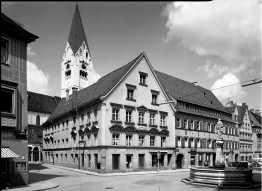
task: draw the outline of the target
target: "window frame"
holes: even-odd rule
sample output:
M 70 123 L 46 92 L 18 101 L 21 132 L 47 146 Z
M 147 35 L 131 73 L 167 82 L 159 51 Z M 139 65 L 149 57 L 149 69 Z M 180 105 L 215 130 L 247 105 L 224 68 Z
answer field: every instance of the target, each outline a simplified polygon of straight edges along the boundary
M 12 92 L 12 99 L 11 97 L 12 101 L 12 106 L 11 110 L 13 111 L 9 112 L 2 111 L 2 105 L 1 108 L 1 115 L 7 115 L 11 116 L 10 115 L 15 117 L 15 110 L 16 104 L 15 100 L 16 96 L 16 90 L 15 88 L 7 87 L 2 85 L 1 88 L 1 95 L 4 89 L 4 91 L 7 91 Z M 3 100 L 2 103 L 3 105 Z
M 118 108 L 112 108 L 112 121 L 120 121 L 120 114 L 119 116 L 120 112 L 120 109 Z
M 120 141 L 120 135 L 118 134 L 112 134 L 112 145 L 114 146 L 118 146 L 120 142 L 119 139 Z
M 2 36 L 1 37 L 1 64 L 8 65 L 9 67 L 10 63 L 10 55 L 11 45 L 10 40 Z M 7 58 L 5 62 L 2 62 L 2 55 L 3 57 L 2 48 L 2 44 L 3 46 L 2 40 L 7 42 L 7 48 L 6 46 L 7 51 L 6 49 L 7 54 Z

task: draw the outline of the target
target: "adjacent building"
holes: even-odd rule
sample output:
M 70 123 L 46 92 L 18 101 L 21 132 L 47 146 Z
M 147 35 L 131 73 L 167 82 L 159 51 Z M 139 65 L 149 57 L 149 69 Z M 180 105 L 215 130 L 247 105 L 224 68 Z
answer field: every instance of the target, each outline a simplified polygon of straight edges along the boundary
M 238 121 L 239 129 L 239 141 L 240 147 L 239 145 L 240 157 L 240 161 L 251 161 L 253 156 L 253 141 L 252 136 L 253 136 L 251 120 L 251 115 L 247 105 L 245 104 L 247 103 L 242 103 L 242 105 L 239 105 L 235 104 L 231 101 L 230 100 L 226 106 L 227 110 L 232 113 L 233 117 Z
M 42 162 L 42 151 L 43 129 L 42 124 L 46 121 L 61 99 L 60 97 L 55 96 L 51 96 L 33 92 L 28 91 L 27 93 L 28 103 L 28 155 L 28 161 L 31 162 Z
M 232 116 L 225 108 L 210 90 L 204 88 L 193 83 L 188 82 L 157 71 L 157 75 L 167 94 L 172 101 L 175 109 L 175 128 L 175 136 L 177 152 L 176 161 L 176 168 L 187 168 L 191 166 L 213 166 L 216 156 L 215 143 L 217 139 L 217 135 L 215 126 L 219 118 L 223 122 L 224 128 L 223 138 L 224 142 L 224 152 L 226 161 L 239 161 L 239 131 L 237 123 L 232 117 Z
M 262 150 L 261 146 L 262 146 L 261 140 L 262 128 L 262 122 L 261 124 L 262 119 L 261 115 L 256 111 L 252 110 L 250 110 L 250 114 L 252 129 L 252 136 L 253 144 L 252 148 L 253 154 L 253 158 L 262 158 Z
M 27 129 L 27 105 L 28 107 L 27 98 L 27 45 L 35 41 L 38 37 L 24 29 L 21 24 L 20 24 L 6 16 L 5 14 L 1 13 L 1 185 L 8 183 L 12 185 L 17 185 L 28 184 L 29 180 L 28 165 L 28 145 L 26 129 Z

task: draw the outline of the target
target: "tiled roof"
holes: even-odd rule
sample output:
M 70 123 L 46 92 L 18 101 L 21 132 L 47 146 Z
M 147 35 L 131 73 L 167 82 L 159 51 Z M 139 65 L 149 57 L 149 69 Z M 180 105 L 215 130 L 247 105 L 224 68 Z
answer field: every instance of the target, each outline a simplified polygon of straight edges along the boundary
M 228 113 L 228 112 L 221 103 L 211 91 L 204 88 L 200 86 L 196 86 L 195 84 L 182 80 L 167 74 L 162 73 L 158 71 L 155 71 L 157 75 L 157 76 L 165 90 L 167 94 L 168 94 L 177 100 L 183 101 L 214 109 L 222 111 Z
M 82 22 L 79 10 L 78 5 L 76 5 L 75 12 L 73 18 L 69 35 L 68 40 L 68 42 L 70 45 L 74 54 L 76 53 L 79 48 L 82 44 L 84 42 L 85 42 L 89 52 L 90 54 L 90 52 L 86 38 Z
M 237 106 L 230 106 L 232 107 L 227 107 L 225 108 L 228 112 L 233 113 L 235 111 L 236 107 Z
M 33 92 L 28 91 L 27 93 L 28 95 L 28 111 L 33 111 L 43 113 L 51 114 L 52 112 L 58 104 L 61 99 L 60 97 L 54 96 L 50 96 Z
M 130 62 L 122 67 L 117 69 L 101 78 L 94 84 L 77 92 L 70 95 L 69 99 L 66 103 L 66 98 L 63 98 L 47 120 L 44 125 L 61 116 L 63 116 L 73 111 L 75 111 L 76 108 L 80 108 L 85 106 L 91 104 L 96 101 L 100 101 L 102 97 L 106 95 L 121 79 L 136 62 L 140 59 L 143 54 L 140 54 L 140 55 Z
M 1 35 L 4 34 L 10 36 L 11 36 L 20 40 L 27 43 L 30 43 L 34 41 L 39 37 L 31 33 L 23 28 L 22 24 L 19 23 L 6 16 L 5 14 L 1 12 Z
M 248 109 L 247 105 L 243 105 L 241 106 L 237 106 L 238 112 L 238 121 L 241 125 L 243 122 L 244 116 L 247 109 Z
M 37 137 L 38 137 L 42 138 L 43 134 L 43 127 L 40 125 L 34 125 L 28 124 L 28 131 L 32 131 L 32 130 L 36 133 Z
M 261 126 L 262 124 L 261 125 L 262 120 L 262 117 L 260 115 L 250 111 L 252 118 L 255 118 L 251 120 L 256 124 L 254 125 Z

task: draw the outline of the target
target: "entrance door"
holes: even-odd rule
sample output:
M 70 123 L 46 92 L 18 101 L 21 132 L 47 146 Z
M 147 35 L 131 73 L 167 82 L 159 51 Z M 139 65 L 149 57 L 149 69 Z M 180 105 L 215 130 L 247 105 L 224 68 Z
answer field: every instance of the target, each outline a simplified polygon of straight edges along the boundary
M 112 157 L 112 166 L 113 170 L 115 170 L 119 169 L 119 159 L 120 155 L 118 154 L 113 154 Z
M 139 154 L 139 168 L 144 168 L 144 161 L 145 155 L 143 154 Z
M 171 162 L 172 154 L 168 154 L 168 159 L 167 163 L 169 167 L 171 166 Z
M 182 163 L 184 155 L 182 154 L 178 154 L 177 156 L 176 163 L 177 169 L 181 169 L 183 164 Z
M 35 162 L 39 161 L 39 151 L 38 147 L 35 147 L 33 150 L 33 161 Z

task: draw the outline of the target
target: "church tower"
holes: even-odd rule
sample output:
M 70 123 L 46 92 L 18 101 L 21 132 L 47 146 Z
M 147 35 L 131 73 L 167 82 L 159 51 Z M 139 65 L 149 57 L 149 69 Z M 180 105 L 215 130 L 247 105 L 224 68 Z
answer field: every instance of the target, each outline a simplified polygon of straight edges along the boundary
M 79 9 L 77 4 L 76 6 L 73 18 L 69 35 L 61 65 L 61 98 L 66 97 L 71 94 L 75 91 L 78 91 L 89 86 L 94 83 L 93 76 L 93 66 L 88 45 L 85 34 L 80 14 Z

